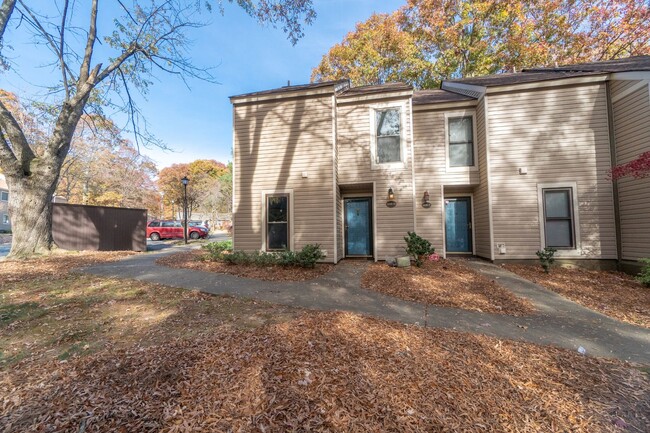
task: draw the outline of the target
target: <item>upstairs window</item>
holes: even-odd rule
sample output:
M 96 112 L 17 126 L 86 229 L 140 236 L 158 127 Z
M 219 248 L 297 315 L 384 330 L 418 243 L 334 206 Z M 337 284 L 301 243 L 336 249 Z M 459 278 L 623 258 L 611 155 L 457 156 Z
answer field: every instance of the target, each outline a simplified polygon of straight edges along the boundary
M 448 117 L 448 149 L 449 167 L 471 167 L 475 166 L 474 155 L 474 141 L 473 116 L 462 116 L 458 117 Z
M 376 163 L 381 164 L 401 162 L 401 130 L 400 108 L 391 108 L 382 110 L 375 110 L 375 131 Z
M 8 192 L 4 191 L 0 192 L 0 201 L 8 201 Z
M 550 189 L 543 189 L 544 222 L 545 246 L 560 249 L 574 249 L 576 244 L 575 241 L 575 227 L 573 205 L 573 193 L 572 188 L 554 188 Z

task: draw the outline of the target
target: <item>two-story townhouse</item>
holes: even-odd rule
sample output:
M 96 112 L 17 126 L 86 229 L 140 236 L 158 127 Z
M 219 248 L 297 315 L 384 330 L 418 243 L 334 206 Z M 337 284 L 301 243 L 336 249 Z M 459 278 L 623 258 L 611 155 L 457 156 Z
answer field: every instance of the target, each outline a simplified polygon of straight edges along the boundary
M 232 97 L 234 162 L 234 248 L 244 250 L 300 249 L 304 244 L 319 243 L 327 252 L 327 261 L 336 262 L 345 257 L 369 257 L 380 260 L 403 253 L 405 232 L 414 231 L 431 241 L 442 254 L 473 254 L 490 260 L 535 259 L 535 252 L 546 246 L 556 247 L 560 258 L 588 260 L 599 263 L 650 256 L 650 190 L 647 179 L 625 179 L 614 183 L 607 177 L 612 165 L 625 162 L 650 149 L 650 90 L 650 56 L 442 82 L 441 89 L 416 91 L 406 84 L 395 83 L 376 86 L 350 87 L 347 80 L 286 87 Z
M 5 177 L 4 175 L 0 174 L 0 232 L 8 231 L 11 230 L 11 226 L 8 208 L 8 204 L 9 192 Z

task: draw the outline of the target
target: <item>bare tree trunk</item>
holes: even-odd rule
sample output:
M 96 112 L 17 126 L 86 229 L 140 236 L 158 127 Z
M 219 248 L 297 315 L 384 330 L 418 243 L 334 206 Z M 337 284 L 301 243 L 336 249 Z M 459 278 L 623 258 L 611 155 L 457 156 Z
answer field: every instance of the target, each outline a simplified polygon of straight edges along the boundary
M 9 255 L 11 257 L 22 257 L 49 252 L 52 247 L 52 198 L 58 179 L 58 168 L 48 164 L 42 172 L 38 171 L 28 176 L 19 177 L 7 176 L 7 182 L 9 189 L 9 211 L 12 217 L 12 245 Z

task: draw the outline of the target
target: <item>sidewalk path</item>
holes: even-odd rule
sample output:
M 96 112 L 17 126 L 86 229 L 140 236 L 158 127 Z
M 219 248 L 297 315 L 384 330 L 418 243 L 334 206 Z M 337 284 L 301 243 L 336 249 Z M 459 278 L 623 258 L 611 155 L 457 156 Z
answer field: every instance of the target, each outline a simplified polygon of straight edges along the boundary
M 432 306 L 406 301 L 360 288 L 360 279 L 365 267 L 357 263 L 342 262 L 331 272 L 315 280 L 304 282 L 273 282 L 248 279 L 223 274 L 171 268 L 157 265 L 155 261 L 163 255 L 180 252 L 189 247 L 179 246 L 164 251 L 131 256 L 121 261 L 94 265 L 81 271 L 97 275 L 133 279 L 221 295 L 228 295 L 317 310 L 341 310 L 429 327 L 443 328 L 488 335 L 500 338 L 552 345 L 574 350 L 582 346 L 588 355 L 616 358 L 650 365 L 650 330 L 620 322 L 581 306 L 492 264 L 479 261 L 469 261 L 470 266 L 498 282 L 519 296 L 527 298 L 538 308 L 538 314 L 525 317 L 517 317 Z

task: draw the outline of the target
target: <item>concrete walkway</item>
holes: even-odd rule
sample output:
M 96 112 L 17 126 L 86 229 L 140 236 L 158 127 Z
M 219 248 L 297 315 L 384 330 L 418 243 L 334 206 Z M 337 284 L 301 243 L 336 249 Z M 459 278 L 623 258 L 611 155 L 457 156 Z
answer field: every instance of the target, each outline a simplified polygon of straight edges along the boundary
M 315 280 L 304 282 L 272 282 L 247 279 L 224 274 L 170 268 L 158 265 L 154 262 L 163 255 L 180 252 L 189 247 L 179 246 L 162 251 L 132 256 L 118 262 L 100 264 L 85 268 L 83 272 L 104 276 L 127 278 L 222 295 L 228 295 L 311 309 L 348 311 L 417 325 L 484 334 L 500 338 L 552 345 L 573 350 L 583 347 L 588 355 L 616 358 L 650 365 L 650 330 L 626 324 L 592 311 L 489 263 L 478 261 L 468 262 L 471 267 L 493 279 L 519 296 L 529 299 L 537 308 L 538 314 L 525 317 L 517 317 L 432 306 L 406 301 L 360 288 L 360 278 L 365 268 L 364 264 L 342 262 L 331 272 Z

